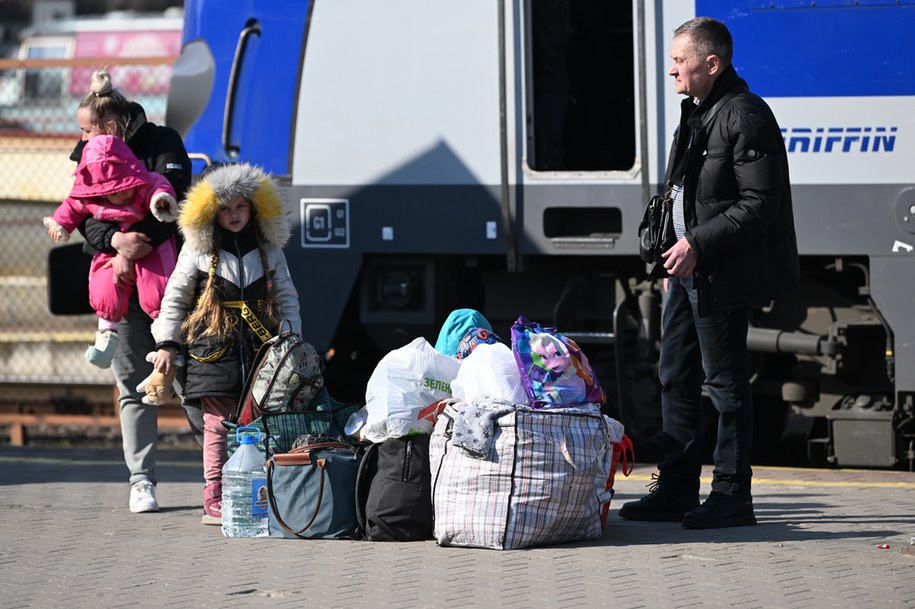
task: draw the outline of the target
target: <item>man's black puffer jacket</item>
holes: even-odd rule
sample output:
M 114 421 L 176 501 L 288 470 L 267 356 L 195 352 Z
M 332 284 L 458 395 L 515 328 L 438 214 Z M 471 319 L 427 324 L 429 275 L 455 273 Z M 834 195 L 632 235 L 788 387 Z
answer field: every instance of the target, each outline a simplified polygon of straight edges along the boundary
M 731 66 L 717 80 L 708 98 L 697 106 L 692 98 L 682 101 L 681 119 L 670 154 L 667 179 L 671 180 L 674 164 L 685 151 L 690 130 L 695 131 L 684 172 L 684 213 L 687 230 L 685 236 L 698 257 L 694 278 L 699 298 L 700 314 L 723 308 L 763 305 L 798 286 L 799 266 L 786 149 L 780 128 L 768 105 L 748 88 Z M 715 103 L 727 97 L 717 109 Z

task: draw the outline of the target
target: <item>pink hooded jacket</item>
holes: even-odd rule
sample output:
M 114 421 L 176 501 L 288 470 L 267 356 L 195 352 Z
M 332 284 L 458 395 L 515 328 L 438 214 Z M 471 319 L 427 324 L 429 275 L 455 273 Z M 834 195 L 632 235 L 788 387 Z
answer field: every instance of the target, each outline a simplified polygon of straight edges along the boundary
M 155 172 L 149 172 L 122 140 L 114 136 L 102 135 L 90 139 L 83 150 L 82 159 L 74 173 L 74 184 L 68 197 L 44 223 L 47 227 L 57 230 L 65 242 L 85 218 L 92 216 L 99 220 L 119 222 L 121 230 L 125 230 L 151 212 L 160 222 L 171 222 L 177 220 L 178 208 L 173 188 L 165 177 Z M 133 197 L 120 205 L 111 204 L 104 196 L 131 189 L 135 189 Z M 166 209 L 156 209 L 162 200 L 166 203 Z

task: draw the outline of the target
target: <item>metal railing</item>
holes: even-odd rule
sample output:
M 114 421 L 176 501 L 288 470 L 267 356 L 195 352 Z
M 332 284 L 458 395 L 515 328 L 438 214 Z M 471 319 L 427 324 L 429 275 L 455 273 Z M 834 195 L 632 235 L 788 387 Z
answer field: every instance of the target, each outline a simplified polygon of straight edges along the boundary
M 47 257 L 53 245 L 40 219 L 50 214 L 69 192 L 75 165 L 68 157 L 81 136 L 75 115 L 78 104 L 88 87 L 92 70 L 104 67 L 111 71 L 114 85 L 129 99 L 139 102 L 145 108 L 148 120 L 161 124 L 164 120 L 168 85 L 173 57 L 119 59 L 97 58 L 70 60 L 0 60 L 0 427 L 8 427 L 13 442 L 22 443 L 25 425 L 117 426 L 117 418 L 112 413 L 113 380 L 110 371 L 94 368 L 82 358 L 87 345 L 93 341 L 96 322 L 94 315 L 56 316 L 49 314 L 47 303 Z M 169 426 L 170 418 L 186 427 L 179 405 L 175 411 L 167 407 L 159 416 L 164 426 Z

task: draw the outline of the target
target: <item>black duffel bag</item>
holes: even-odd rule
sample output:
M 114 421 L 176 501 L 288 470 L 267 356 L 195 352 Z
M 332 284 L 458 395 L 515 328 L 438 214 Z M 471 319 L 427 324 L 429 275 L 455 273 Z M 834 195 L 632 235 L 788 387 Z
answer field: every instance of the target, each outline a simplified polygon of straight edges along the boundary
M 356 483 L 356 514 L 361 536 L 368 541 L 415 541 L 431 539 L 433 534 L 433 512 L 431 498 L 431 480 L 429 456 L 429 434 L 417 434 L 391 439 L 369 446 L 361 462 Z

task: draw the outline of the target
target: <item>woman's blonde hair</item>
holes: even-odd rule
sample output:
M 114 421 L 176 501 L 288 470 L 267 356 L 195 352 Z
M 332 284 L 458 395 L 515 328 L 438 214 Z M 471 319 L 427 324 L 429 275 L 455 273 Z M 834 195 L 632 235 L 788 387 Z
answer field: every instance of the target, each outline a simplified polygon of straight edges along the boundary
M 181 326 L 185 344 L 189 344 L 199 337 L 210 336 L 220 339 L 230 338 L 236 331 L 240 316 L 229 315 L 222 303 L 226 300 L 215 280 L 219 260 L 218 245 L 216 245 L 210 255 L 207 282 L 194 310 L 189 314 Z M 275 332 L 279 325 L 280 317 L 273 287 L 273 270 L 269 268 L 268 258 L 264 245 L 264 239 L 259 226 L 255 224 L 254 228 L 257 245 L 267 286 L 267 295 L 262 304 L 255 307 L 255 313 L 262 324 L 271 332 Z M 214 234 L 213 243 L 218 244 L 219 240 Z
M 92 73 L 90 89 L 79 104 L 79 109 L 88 109 L 91 114 L 90 122 L 109 135 L 113 135 L 124 138 L 128 133 L 129 109 L 129 102 L 118 90 L 113 88 L 110 73 L 106 70 L 98 70 Z M 114 120 L 117 133 L 110 133 L 106 123 L 110 120 Z

